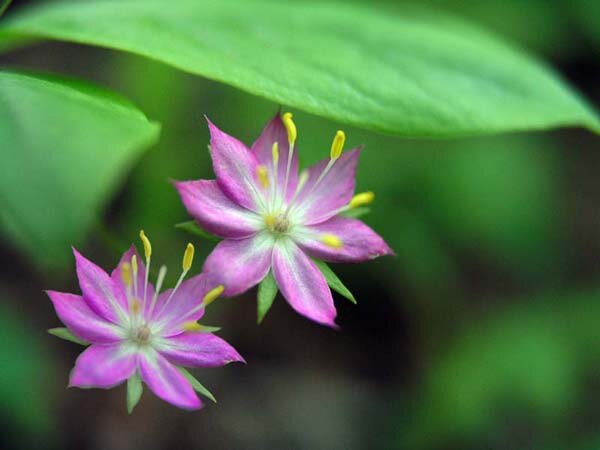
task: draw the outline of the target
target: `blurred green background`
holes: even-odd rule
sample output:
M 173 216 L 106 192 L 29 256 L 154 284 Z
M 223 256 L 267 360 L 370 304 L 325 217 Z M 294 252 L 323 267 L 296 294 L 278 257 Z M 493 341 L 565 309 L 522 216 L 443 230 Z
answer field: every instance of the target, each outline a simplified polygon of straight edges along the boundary
M 42 289 L 77 291 L 73 265 L 39 266 L 4 237 L 0 244 L 0 448 L 103 449 L 160 449 L 183 448 L 240 449 L 559 449 L 588 450 L 600 448 L 600 143 L 596 136 L 578 129 L 449 140 L 406 139 L 386 136 L 345 126 L 293 109 L 299 133 L 298 150 L 304 167 L 326 156 L 335 129 L 345 129 L 348 147 L 365 143 L 358 176 L 358 189 L 375 191 L 377 199 L 365 221 L 383 235 L 398 255 L 361 265 L 333 267 L 359 301 L 356 307 L 337 295 L 339 333 L 301 319 L 279 296 L 260 328 L 255 323 L 255 290 L 239 298 L 217 301 L 203 322 L 224 327 L 220 334 L 240 350 L 249 364 L 197 372 L 200 380 L 214 392 L 220 402 L 197 413 L 182 412 L 145 393 L 133 416 L 126 415 L 124 386 L 110 391 L 66 389 L 68 373 L 80 348 L 47 335 L 45 329 L 60 325 Z M 156 257 L 174 268 L 190 236 L 173 225 L 188 218 L 169 179 L 212 178 L 204 113 L 231 135 L 251 144 L 279 105 L 137 56 L 73 44 L 41 43 L 0 56 L 0 65 L 72 76 L 94 82 L 130 98 L 149 118 L 163 123 L 160 141 L 148 150 L 123 179 L 81 250 L 108 269 L 116 263 L 119 249 L 134 241 L 142 226 L 153 240 Z M 467 19 L 544 58 L 595 104 L 600 105 L 600 3 L 593 1 L 433 0 L 420 3 Z M 364 1 L 370 7 L 401 14 L 403 3 Z M 199 253 L 195 269 L 214 244 L 195 240 Z M 16 1 L 7 12 L 7 17 L 31 2 Z

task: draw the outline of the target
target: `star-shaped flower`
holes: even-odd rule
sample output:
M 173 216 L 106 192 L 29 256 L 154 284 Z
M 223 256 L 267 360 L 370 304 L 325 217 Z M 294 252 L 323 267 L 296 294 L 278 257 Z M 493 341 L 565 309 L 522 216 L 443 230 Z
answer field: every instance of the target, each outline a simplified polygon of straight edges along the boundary
M 355 174 L 360 148 L 342 153 L 345 137 L 344 132 L 338 131 L 332 145 L 330 158 L 320 162 L 299 175 L 297 154 L 294 150 L 296 130 L 290 113 L 274 116 L 250 150 L 241 142 L 221 131 L 208 121 L 211 136 L 210 149 L 216 180 L 200 180 L 175 183 L 185 207 L 202 228 L 224 239 L 216 247 L 204 264 L 204 270 L 225 286 L 225 295 L 230 296 L 242 293 L 263 280 L 271 271 L 284 297 L 297 312 L 321 324 L 335 326 L 336 309 L 326 280 L 311 258 L 334 262 L 360 262 L 393 253 L 383 239 L 361 221 L 340 215 L 350 209 L 371 202 L 373 193 L 363 193 L 353 197 L 355 186 Z
M 139 377 L 159 398 L 185 409 L 198 409 L 203 405 L 180 367 L 217 367 L 236 361 L 244 361 L 237 351 L 222 339 L 208 332 L 202 332 L 202 327 L 196 322 L 203 316 L 205 306 L 219 296 L 224 288 L 213 283 L 208 275 L 201 274 L 183 282 L 184 277 L 192 264 L 193 247 L 189 244 L 183 262 L 183 272 L 175 288 L 159 293 L 166 271 L 164 266 L 160 268 L 156 289 L 148 281 L 148 272 L 133 247 L 124 254 L 119 264 L 110 276 L 102 269 L 74 250 L 77 273 L 82 295 L 47 291 L 58 316 L 74 336 L 91 344 L 78 358 L 71 373 L 69 385 L 82 388 L 111 388 L 133 377 Z M 142 232 L 147 262 L 149 266 L 151 250 L 150 243 Z

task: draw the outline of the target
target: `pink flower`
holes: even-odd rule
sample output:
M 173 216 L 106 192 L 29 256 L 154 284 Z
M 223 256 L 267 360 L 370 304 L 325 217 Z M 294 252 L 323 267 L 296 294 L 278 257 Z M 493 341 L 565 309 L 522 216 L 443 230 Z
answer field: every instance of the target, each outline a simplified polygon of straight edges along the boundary
M 239 141 L 221 131 L 208 121 L 211 137 L 210 149 L 216 180 L 204 180 L 177 182 L 176 186 L 187 210 L 204 229 L 224 239 L 216 247 L 204 264 L 204 270 L 225 286 L 224 294 L 229 296 L 239 294 L 262 281 L 271 271 L 284 297 L 297 312 L 319 323 L 335 327 L 336 311 L 330 290 L 324 277 L 311 258 L 334 262 L 360 262 L 393 253 L 383 239 L 361 221 L 343 216 L 343 212 L 372 200 L 373 193 L 363 193 L 353 197 L 359 148 L 342 153 L 345 137 L 341 131 L 335 136 L 329 159 L 320 162 L 299 175 L 297 154 L 294 150 L 296 130 L 290 114 L 286 113 L 281 117 L 277 114 L 250 149 Z
M 182 283 L 193 259 L 193 247 L 189 245 L 184 258 L 184 270 L 175 288 L 158 294 L 166 272 L 164 265 L 159 272 L 156 291 L 148 281 L 147 271 L 133 247 L 124 254 L 119 264 L 110 276 L 102 269 L 74 250 L 77 273 L 82 295 L 78 295 L 51 291 L 47 292 L 60 319 L 75 336 L 91 344 L 78 358 L 70 377 L 70 386 L 85 388 L 111 388 L 134 376 L 140 376 L 143 382 L 160 398 L 183 409 L 198 409 L 203 405 L 179 367 L 218 367 L 234 361 L 244 361 L 237 351 L 222 339 L 208 332 L 200 332 L 202 328 L 196 321 L 203 316 L 205 306 L 222 292 L 222 287 L 215 285 L 207 275 L 201 274 Z M 151 249 L 150 243 L 142 232 L 146 253 L 146 260 L 149 265 Z

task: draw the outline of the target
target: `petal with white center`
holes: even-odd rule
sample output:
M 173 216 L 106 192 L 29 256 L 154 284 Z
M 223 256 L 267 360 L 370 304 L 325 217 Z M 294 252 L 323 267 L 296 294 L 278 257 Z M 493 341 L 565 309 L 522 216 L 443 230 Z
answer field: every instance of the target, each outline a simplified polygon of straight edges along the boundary
M 128 343 L 117 343 L 108 345 L 94 344 L 87 348 L 78 358 L 74 368 L 71 373 L 69 385 L 82 388 L 111 388 L 121 383 L 135 373 L 137 362 L 137 354 L 135 346 Z
M 211 333 L 193 332 L 188 332 L 166 339 L 160 339 L 157 350 L 162 354 L 170 361 L 175 364 L 187 367 L 219 367 L 232 362 L 245 362 L 241 355 L 229 344 L 224 340 L 217 336 Z

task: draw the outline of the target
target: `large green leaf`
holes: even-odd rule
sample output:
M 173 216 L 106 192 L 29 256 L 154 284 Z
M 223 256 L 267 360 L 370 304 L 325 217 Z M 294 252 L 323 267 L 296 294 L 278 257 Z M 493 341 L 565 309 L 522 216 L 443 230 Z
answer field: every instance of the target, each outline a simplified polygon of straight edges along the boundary
M 221 81 L 281 103 L 340 121 L 380 131 L 406 135 L 450 136 L 574 125 L 582 125 L 599 132 L 600 125 L 597 117 L 584 102 L 548 69 L 534 59 L 487 34 L 460 21 L 435 13 L 402 9 L 395 14 L 361 6 L 331 3 L 275 3 L 196 0 L 173 0 L 166 8 L 163 1 L 101 1 L 91 2 L 57 2 L 9 17 L 0 30 L 7 41 L 29 37 L 56 39 L 96 45 L 128 51 L 165 62 L 185 71 Z
M 141 151 L 157 139 L 159 128 L 130 104 L 111 93 L 77 82 L 10 72 L 0 71 L 0 159 L 2 163 L 0 182 L 0 226 L 17 245 L 26 250 L 42 264 L 57 266 L 70 260 L 69 245 L 80 243 L 96 218 L 101 207 Z

